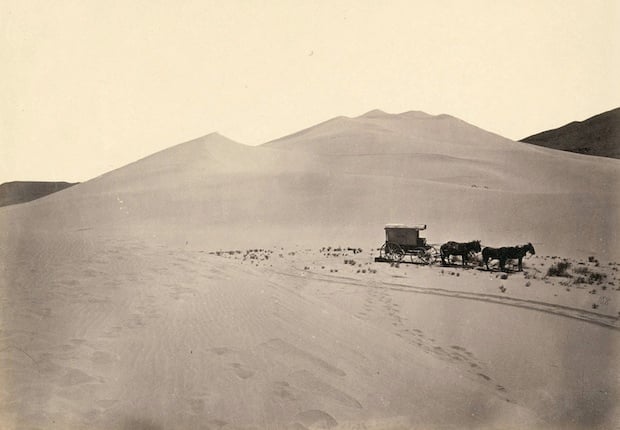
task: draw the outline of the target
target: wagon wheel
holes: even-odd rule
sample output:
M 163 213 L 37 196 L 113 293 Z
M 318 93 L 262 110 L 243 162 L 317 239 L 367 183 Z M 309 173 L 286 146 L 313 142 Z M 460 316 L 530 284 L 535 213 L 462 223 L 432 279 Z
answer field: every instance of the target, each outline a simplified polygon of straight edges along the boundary
M 405 253 L 401 246 L 395 243 L 387 242 L 385 245 L 385 258 L 392 261 L 396 262 L 400 262 L 403 258 Z

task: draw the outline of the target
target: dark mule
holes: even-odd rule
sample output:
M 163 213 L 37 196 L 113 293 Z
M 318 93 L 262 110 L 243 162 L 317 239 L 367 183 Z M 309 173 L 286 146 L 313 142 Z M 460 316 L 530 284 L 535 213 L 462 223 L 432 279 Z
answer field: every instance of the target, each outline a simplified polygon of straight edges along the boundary
M 500 267 L 501 271 L 505 270 L 505 264 L 507 260 L 511 260 L 518 259 L 518 270 L 522 271 L 522 260 L 528 251 L 533 255 L 535 255 L 535 250 L 532 244 L 528 242 L 528 244 L 520 246 L 495 248 L 485 247 L 482 252 L 482 255 L 485 266 L 489 271 L 488 260 L 499 260 Z
M 448 258 L 452 255 L 458 255 L 462 257 L 463 265 L 464 267 L 467 262 L 467 258 L 468 254 L 472 253 L 476 253 L 481 251 L 480 241 L 474 241 L 465 243 L 461 243 L 450 241 L 440 246 L 440 252 L 442 264 L 446 264 L 445 258 Z

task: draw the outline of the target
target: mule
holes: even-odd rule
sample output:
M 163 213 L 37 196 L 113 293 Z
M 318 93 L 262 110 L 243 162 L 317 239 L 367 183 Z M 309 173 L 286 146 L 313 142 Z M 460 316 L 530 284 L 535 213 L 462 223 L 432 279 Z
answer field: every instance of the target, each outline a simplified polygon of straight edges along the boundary
M 486 247 L 482 250 L 482 255 L 485 266 L 489 271 L 488 260 L 499 260 L 500 270 L 505 271 L 505 264 L 507 260 L 518 260 L 518 271 L 522 271 L 522 260 L 529 251 L 531 255 L 535 255 L 535 250 L 532 244 L 528 242 L 528 244 L 519 246 L 494 248 Z
M 440 252 L 442 264 L 446 264 L 446 259 L 453 255 L 460 256 L 462 257 L 463 266 L 467 265 L 467 256 L 471 253 L 477 253 L 481 251 L 480 241 L 476 240 L 470 242 L 462 243 L 450 241 L 440 246 Z

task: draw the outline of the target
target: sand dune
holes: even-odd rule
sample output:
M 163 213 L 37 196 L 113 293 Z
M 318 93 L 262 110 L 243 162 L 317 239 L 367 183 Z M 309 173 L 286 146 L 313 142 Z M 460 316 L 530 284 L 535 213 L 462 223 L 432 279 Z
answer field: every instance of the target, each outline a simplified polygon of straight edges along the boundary
M 510 141 L 446 115 L 435 117 L 417 112 L 395 115 L 373 112 L 358 118 L 337 118 L 299 133 L 259 147 L 248 147 L 214 134 L 172 148 L 45 199 L 29 204 L 27 208 L 0 212 L 2 223 L 31 228 L 101 228 L 105 225 L 122 232 L 168 235 L 170 240 L 246 246 L 279 244 L 283 241 L 313 241 L 319 245 L 325 236 L 344 241 L 382 241 L 382 226 L 388 222 L 428 223 L 430 236 L 434 241 L 479 239 L 490 245 L 535 242 L 544 253 L 577 255 L 602 254 L 620 258 L 617 187 L 620 182 L 618 160 L 595 159 Z
M 259 147 L 249 147 L 215 134 L 176 146 L 89 181 L 30 203 L 0 209 L 0 421 L 2 428 L 98 429 L 369 428 L 607 428 L 618 420 L 619 277 L 618 161 L 564 153 L 508 140 L 446 115 L 435 117 L 419 112 L 391 115 L 374 110 L 358 118 L 338 118 Z M 481 239 L 486 246 L 534 242 L 538 255 L 526 259 L 526 273 L 512 273 L 504 280 L 498 271 L 373 263 L 387 222 L 426 223 L 428 242 Z M 547 268 L 565 257 L 572 263 L 571 278 L 546 277 Z M 339 246 L 364 248 L 361 254 L 333 250 Z

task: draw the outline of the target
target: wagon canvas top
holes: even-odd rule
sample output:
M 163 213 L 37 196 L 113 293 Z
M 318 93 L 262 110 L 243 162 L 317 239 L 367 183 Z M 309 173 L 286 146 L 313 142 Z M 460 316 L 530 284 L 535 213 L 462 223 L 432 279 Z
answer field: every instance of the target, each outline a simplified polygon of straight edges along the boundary
M 426 224 L 422 225 L 414 225 L 410 226 L 402 224 L 386 224 L 385 226 L 385 230 L 392 229 L 400 229 L 421 230 L 425 230 L 427 226 Z

